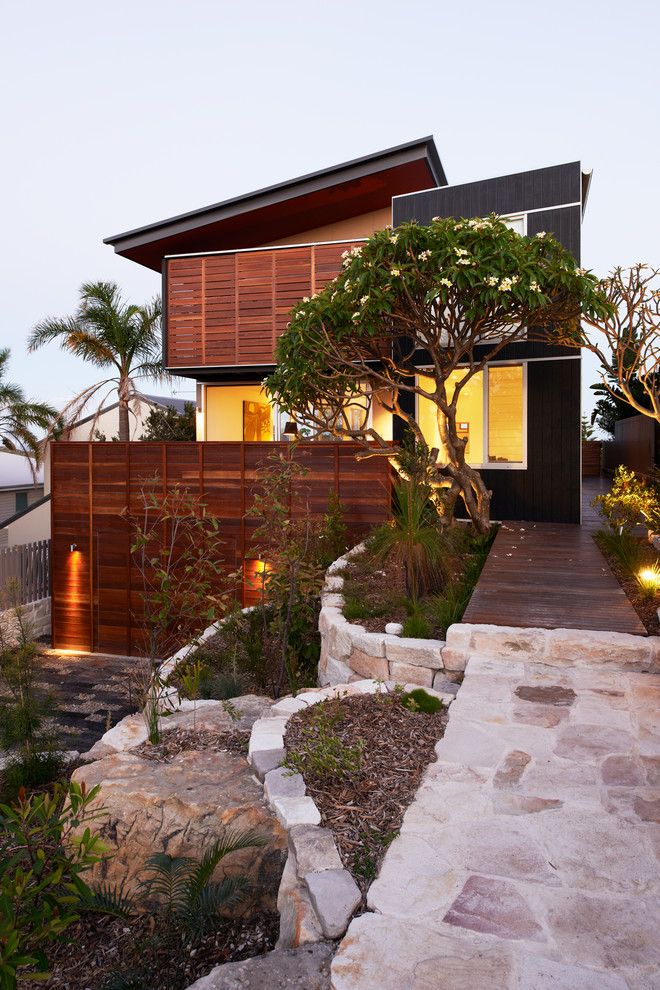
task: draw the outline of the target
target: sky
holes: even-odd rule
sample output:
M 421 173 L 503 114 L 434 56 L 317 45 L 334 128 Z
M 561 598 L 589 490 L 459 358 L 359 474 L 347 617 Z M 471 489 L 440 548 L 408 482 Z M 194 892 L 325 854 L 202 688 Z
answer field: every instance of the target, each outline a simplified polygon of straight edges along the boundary
M 594 171 L 583 231 L 583 264 L 601 276 L 612 266 L 644 260 L 660 266 L 658 177 L 660 94 L 657 45 L 660 28 L 660 4 L 647 0 L 553 0 L 552 4 L 513 0 L 474 0 L 470 3 L 378 0 L 228 3 L 223 0 L 112 0 L 108 3 L 73 0 L 0 0 L 0 121 L 1 131 L 0 346 L 12 347 L 11 378 L 23 384 L 31 396 L 61 406 L 99 373 L 52 345 L 28 355 L 24 344 L 30 329 L 40 318 L 73 314 L 83 280 L 116 280 L 133 302 L 145 301 L 160 291 L 159 275 L 119 256 L 102 243 L 103 237 L 433 133 L 450 184 L 577 160 Z M 592 360 L 583 363 L 584 408 L 594 402 L 587 386 L 597 378 Z M 193 398 L 193 381 L 177 379 L 174 394 Z

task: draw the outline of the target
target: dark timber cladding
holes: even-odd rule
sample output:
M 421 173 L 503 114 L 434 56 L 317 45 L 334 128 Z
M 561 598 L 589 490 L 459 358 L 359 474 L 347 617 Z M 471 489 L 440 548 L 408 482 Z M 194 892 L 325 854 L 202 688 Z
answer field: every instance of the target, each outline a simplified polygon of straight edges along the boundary
M 560 523 L 580 522 L 581 453 L 580 438 L 580 360 L 573 349 L 521 342 L 505 349 L 499 356 L 500 360 L 527 360 L 527 469 L 484 469 L 480 472 L 493 493 L 492 514 L 493 519 L 519 519 Z M 492 212 L 502 215 L 525 214 L 528 237 L 543 231 L 553 234 L 580 262 L 580 241 L 585 181 L 579 161 L 543 169 L 400 196 L 393 200 L 393 225 L 412 220 L 428 225 L 435 216 L 462 218 L 487 215 Z
M 287 443 L 147 443 L 60 442 L 51 444 L 52 526 L 52 641 L 54 647 L 133 655 L 140 653 L 141 635 L 139 617 L 142 600 L 142 576 L 131 557 L 129 525 L 122 513 L 127 507 L 132 514 L 141 511 L 141 489 L 163 492 L 164 487 L 177 482 L 202 498 L 209 511 L 219 517 L 227 571 L 236 571 L 250 555 L 258 519 L 244 518 L 259 487 L 259 474 L 268 457 L 279 451 L 293 452 Z M 314 515 L 325 512 L 330 489 L 337 490 L 344 506 L 345 518 L 351 541 L 358 541 L 370 527 L 388 518 L 390 501 L 390 467 L 382 458 L 355 461 L 355 443 L 316 443 L 299 443 L 293 454 L 310 472 L 291 493 L 291 512 L 294 517 L 304 511 L 308 502 Z M 243 587 L 241 593 L 245 601 L 248 597 Z

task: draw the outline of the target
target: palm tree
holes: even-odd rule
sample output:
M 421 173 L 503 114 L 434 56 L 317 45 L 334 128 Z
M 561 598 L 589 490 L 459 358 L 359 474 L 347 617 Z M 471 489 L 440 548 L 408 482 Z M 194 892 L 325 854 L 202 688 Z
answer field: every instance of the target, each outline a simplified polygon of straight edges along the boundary
M 106 389 L 97 410 L 98 416 L 110 394 L 117 392 L 119 409 L 119 440 L 129 440 L 129 408 L 131 398 L 139 398 L 134 379 L 147 378 L 158 380 L 167 377 L 163 369 L 160 354 L 161 303 L 159 297 L 142 306 L 125 302 L 117 284 L 113 282 L 89 282 L 81 285 L 79 307 L 74 316 L 62 318 L 48 318 L 35 325 L 27 341 L 31 351 L 57 339 L 61 347 L 101 368 L 111 369 L 111 374 L 77 395 L 65 408 L 62 415 L 65 422 L 75 421 L 93 398 Z
M 26 454 L 38 464 L 41 456 L 41 444 L 35 433 L 35 429 L 48 431 L 52 425 L 56 416 L 55 409 L 44 403 L 33 402 L 27 399 L 24 390 L 18 385 L 6 380 L 6 373 L 10 355 L 10 348 L 1 348 L 0 353 L 0 445 L 9 450 Z

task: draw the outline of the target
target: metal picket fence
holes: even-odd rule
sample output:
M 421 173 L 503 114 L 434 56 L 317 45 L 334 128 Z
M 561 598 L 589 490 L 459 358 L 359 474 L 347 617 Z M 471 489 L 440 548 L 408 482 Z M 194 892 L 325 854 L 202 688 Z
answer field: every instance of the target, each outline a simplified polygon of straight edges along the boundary
M 50 540 L 42 540 L 32 543 L 0 548 L 0 591 L 4 590 L 11 579 L 17 582 L 19 592 L 20 604 L 27 604 L 50 596 Z

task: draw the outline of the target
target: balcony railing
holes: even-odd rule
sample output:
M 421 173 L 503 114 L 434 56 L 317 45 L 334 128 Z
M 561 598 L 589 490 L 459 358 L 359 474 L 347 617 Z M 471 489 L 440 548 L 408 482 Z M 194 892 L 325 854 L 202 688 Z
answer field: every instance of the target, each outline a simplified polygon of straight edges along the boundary
M 341 254 L 360 240 L 345 241 L 172 257 L 165 260 L 166 339 L 165 344 L 165 364 L 169 369 L 188 369 L 237 366 L 256 366 L 273 364 L 276 341 L 288 324 L 292 307 L 302 299 L 320 290 L 341 271 Z

